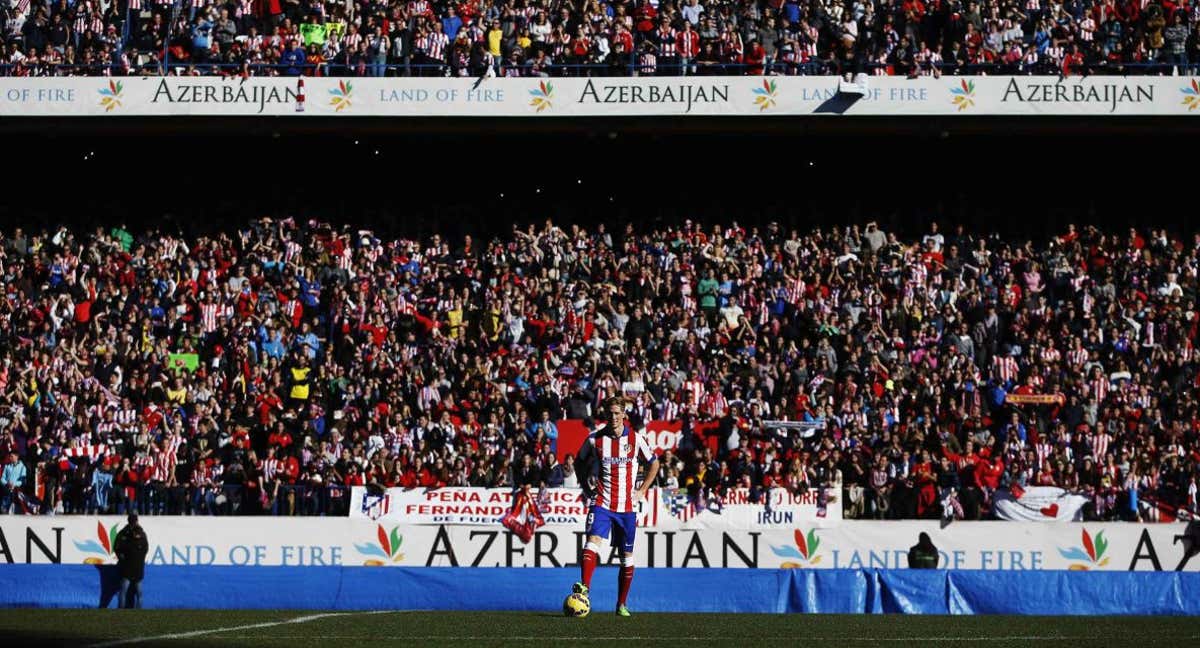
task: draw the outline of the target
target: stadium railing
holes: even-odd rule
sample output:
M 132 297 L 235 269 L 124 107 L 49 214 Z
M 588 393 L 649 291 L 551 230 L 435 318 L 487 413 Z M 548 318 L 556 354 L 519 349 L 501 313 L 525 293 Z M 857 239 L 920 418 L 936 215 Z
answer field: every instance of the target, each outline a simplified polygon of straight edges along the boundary
M 143 484 L 136 486 L 114 486 L 103 501 L 99 501 L 90 488 L 79 492 L 65 491 L 62 500 L 62 511 L 67 514 L 114 514 L 123 515 L 136 511 L 142 515 L 254 515 L 299 516 L 347 516 L 351 487 L 339 485 L 279 485 L 275 490 L 269 486 L 265 491 L 256 486 L 237 484 L 206 486 L 168 486 L 160 484 Z
M 615 66 L 606 64 L 551 64 L 542 73 L 532 73 L 523 65 L 518 76 L 524 78 L 674 76 L 735 76 L 754 75 L 797 76 L 835 76 L 860 72 L 873 75 L 918 77 L 922 76 L 1053 75 L 1062 76 L 1062 68 L 1052 64 L 1031 65 L 995 63 L 958 65 L 954 63 L 920 64 L 908 67 L 879 63 L 850 66 L 831 60 L 812 60 L 804 63 L 775 62 L 763 65 L 739 63 L 657 63 L 652 69 L 631 62 Z M 69 64 L 40 64 L 8 63 L 0 64 L 0 77 L 79 76 L 163 76 L 167 75 L 240 76 L 426 77 L 430 78 L 449 77 L 478 78 L 478 74 L 459 74 L 448 65 L 390 63 L 379 65 L 365 63 L 350 65 L 338 62 L 296 65 L 259 63 L 249 64 L 170 60 L 125 66 L 117 63 Z M 1070 73 L 1080 76 L 1184 76 L 1200 72 L 1200 64 L 1155 63 L 1101 63 L 1079 66 Z M 497 66 L 498 76 L 506 76 L 502 64 Z

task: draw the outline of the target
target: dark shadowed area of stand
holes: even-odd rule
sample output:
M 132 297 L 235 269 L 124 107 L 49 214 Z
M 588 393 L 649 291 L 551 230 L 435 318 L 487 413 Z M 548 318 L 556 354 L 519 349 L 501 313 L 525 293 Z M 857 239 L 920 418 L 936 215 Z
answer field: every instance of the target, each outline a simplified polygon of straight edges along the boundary
M 1190 203 L 1186 136 L 1164 129 L 1160 135 L 1036 136 L 996 132 L 986 135 L 943 133 L 808 135 L 783 128 L 777 133 L 724 131 L 654 134 L 643 129 L 523 133 L 506 129 L 465 133 L 381 134 L 360 128 L 351 133 L 246 133 L 234 129 L 205 135 L 73 134 L 70 130 L 8 135 L 8 189 L 0 197 L 0 222 L 10 225 L 159 223 L 191 233 L 245 223 L 245 219 L 267 215 L 318 219 L 411 234 L 472 232 L 481 235 L 552 217 L 557 223 L 606 221 L 610 223 L 696 220 L 754 226 L 777 220 L 784 228 L 841 225 L 878 220 L 885 229 L 924 231 L 928 219 L 990 229 L 1020 237 L 1061 231 L 1068 222 L 1187 228 Z

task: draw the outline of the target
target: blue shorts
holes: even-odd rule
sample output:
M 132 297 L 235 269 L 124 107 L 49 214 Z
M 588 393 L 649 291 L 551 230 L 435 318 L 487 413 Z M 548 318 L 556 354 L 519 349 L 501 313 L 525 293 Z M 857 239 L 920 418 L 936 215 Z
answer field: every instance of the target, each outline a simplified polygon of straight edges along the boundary
M 611 542 L 611 546 L 617 546 L 619 542 L 623 552 L 633 553 L 637 525 L 636 512 L 621 513 L 613 512 L 601 506 L 592 506 L 589 512 L 587 520 L 587 535 L 609 539 L 611 529 L 615 529 L 616 535 Z

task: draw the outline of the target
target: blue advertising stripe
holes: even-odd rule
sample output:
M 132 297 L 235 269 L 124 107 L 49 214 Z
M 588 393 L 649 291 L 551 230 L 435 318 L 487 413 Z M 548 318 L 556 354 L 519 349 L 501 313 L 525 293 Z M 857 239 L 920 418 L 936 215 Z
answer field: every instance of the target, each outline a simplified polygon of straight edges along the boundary
M 452 610 L 468 608 L 482 610 L 557 610 L 580 574 L 576 569 L 432 568 L 400 568 L 381 570 L 346 567 L 338 609 L 374 609 L 382 601 L 396 602 L 394 606 L 412 609 Z M 644 568 L 636 570 L 630 603 L 645 611 L 676 612 L 729 612 L 734 611 L 785 612 L 794 610 L 789 604 L 793 573 L 789 570 L 757 570 L 725 569 L 693 570 Z M 594 604 L 615 606 L 618 568 L 600 567 L 594 573 L 591 598 Z
M 875 573 L 864 570 L 798 570 L 792 570 L 792 583 L 788 611 L 808 613 L 854 613 L 872 610 L 868 605 L 869 581 L 874 581 Z
M 1150 572 L 829 570 L 690 569 L 637 569 L 629 605 L 644 612 L 1000 614 L 1102 615 L 1200 615 L 1200 573 Z M 575 569 L 153 566 L 146 571 L 143 604 L 148 608 L 368 610 L 388 609 L 557 611 L 579 573 Z M 114 566 L 13 564 L 0 567 L 0 607 L 80 608 L 114 604 L 119 577 Z M 615 606 L 617 569 L 598 568 L 593 581 L 592 601 L 598 610 Z
M 1043 614 L 1048 609 L 1056 615 L 1192 615 L 1200 613 L 1200 575 L 1193 573 L 1165 572 L 1106 572 L 1050 571 L 1040 572 L 1034 589 L 1015 592 L 1012 588 L 1012 578 L 1005 572 L 949 571 L 951 614 Z
M 878 578 L 881 607 L 878 611 L 885 613 L 930 614 L 950 614 L 946 595 L 948 571 L 926 570 L 878 570 L 874 572 Z M 1017 584 L 1010 580 L 1010 586 Z
M 0 565 L 0 607 L 79 608 L 96 607 L 100 600 L 102 572 L 96 567 L 85 565 L 16 565 Z M 112 570 L 105 570 L 104 589 L 117 587 L 116 573 Z

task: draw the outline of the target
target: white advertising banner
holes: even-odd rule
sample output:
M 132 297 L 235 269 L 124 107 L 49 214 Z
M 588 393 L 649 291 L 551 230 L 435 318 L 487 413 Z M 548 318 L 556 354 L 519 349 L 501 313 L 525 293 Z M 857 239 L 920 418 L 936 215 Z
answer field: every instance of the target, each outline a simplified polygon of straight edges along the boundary
M 907 551 L 921 532 L 928 532 L 941 554 L 941 567 L 955 569 L 1024 570 L 1200 570 L 1200 561 L 1189 557 L 1186 549 L 1193 546 L 1187 525 L 1115 523 L 1022 524 L 1007 522 L 958 522 L 941 529 L 937 522 L 882 521 L 847 521 L 835 527 L 822 528 L 800 525 L 788 530 L 743 531 L 639 529 L 635 546 L 637 566 L 704 568 L 905 568 Z M 398 566 L 552 567 L 576 565 L 584 542 L 583 529 L 542 527 L 527 544 L 501 527 L 416 526 L 342 518 L 274 518 L 142 517 L 150 544 L 149 565 Z M 13 563 L 114 564 L 113 540 L 125 523 L 123 517 L 41 517 L 7 516 L 0 518 L 0 567 Z M 608 564 L 616 564 L 617 554 L 606 546 L 601 553 Z
M 651 488 L 645 501 L 637 503 L 638 526 L 661 529 L 742 529 L 747 530 L 789 528 L 797 524 L 832 525 L 841 521 L 842 511 L 839 496 L 830 490 L 824 495 L 815 489 L 803 494 L 792 494 L 783 489 L 773 489 L 758 502 L 752 502 L 749 489 L 733 489 L 722 500 L 711 500 L 699 506 L 689 505 L 685 494 L 669 489 Z M 412 524 L 497 526 L 512 506 L 513 490 L 473 488 L 410 489 L 392 488 L 378 495 L 369 494 L 366 488 L 356 487 L 351 490 L 350 517 Z M 540 511 L 547 526 L 560 526 L 583 530 L 588 511 L 578 489 L 547 489 Z M 535 500 L 540 494 L 534 489 Z
M 751 116 L 1032 115 L 1200 115 L 1200 81 L 1192 77 L 1138 77 L 1092 76 L 1085 79 L 1031 76 L 1011 76 L 919 78 L 872 77 L 861 95 L 840 94 L 838 77 L 713 77 L 491 78 L 348 78 L 306 77 L 302 94 L 296 77 L 122 77 L 49 77 L 0 79 L 0 116 L 292 116 L 536 117 L 705 116 Z

